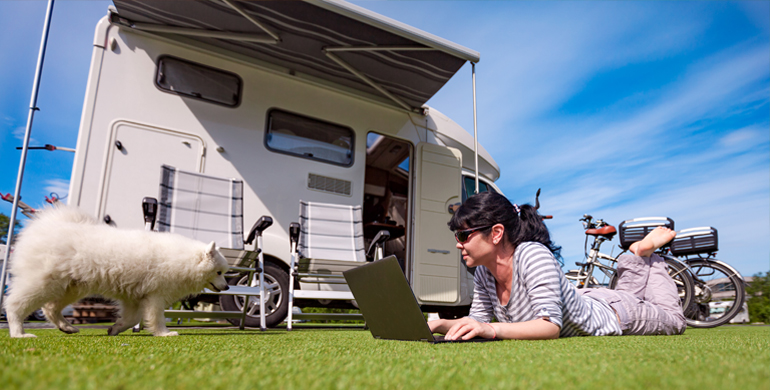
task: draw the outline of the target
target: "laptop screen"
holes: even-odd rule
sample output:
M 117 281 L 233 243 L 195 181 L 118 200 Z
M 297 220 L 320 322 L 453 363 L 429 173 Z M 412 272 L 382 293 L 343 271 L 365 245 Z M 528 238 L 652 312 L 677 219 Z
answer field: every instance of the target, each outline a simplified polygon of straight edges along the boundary
M 346 271 L 343 274 L 372 334 L 375 338 L 399 340 L 424 341 L 434 341 L 424 316 L 402 271 L 395 256 L 389 256 L 381 260 Z

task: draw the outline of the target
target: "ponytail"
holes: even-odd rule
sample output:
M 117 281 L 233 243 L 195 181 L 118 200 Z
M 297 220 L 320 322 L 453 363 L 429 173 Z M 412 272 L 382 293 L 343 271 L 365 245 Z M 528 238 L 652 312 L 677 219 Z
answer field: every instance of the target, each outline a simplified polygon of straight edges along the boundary
M 561 247 L 556 245 L 550 238 L 550 234 L 540 214 L 538 213 L 536 208 L 528 204 L 520 206 L 521 211 L 519 214 L 519 224 L 518 229 L 514 229 L 513 234 L 508 236 L 509 241 L 516 247 L 520 244 L 528 241 L 541 243 L 551 251 L 557 259 L 561 259 Z

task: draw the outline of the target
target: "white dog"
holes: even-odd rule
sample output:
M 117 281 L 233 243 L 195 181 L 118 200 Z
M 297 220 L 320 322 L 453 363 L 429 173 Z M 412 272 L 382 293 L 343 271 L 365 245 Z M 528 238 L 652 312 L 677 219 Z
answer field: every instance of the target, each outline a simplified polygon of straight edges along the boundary
M 90 294 L 98 294 L 121 301 L 121 317 L 108 331 L 108 335 L 116 335 L 136 325 L 143 316 L 145 323 L 155 336 L 176 336 L 177 332 L 169 332 L 165 324 L 164 308 L 188 295 L 199 293 L 205 287 L 215 291 L 228 290 L 224 274 L 228 269 L 228 264 L 213 242 L 207 245 L 179 235 L 135 230 L 121 230 L 96 221 L 84 213 L 72 207 L 62 206 L 44 211 L 24 228 L 16 244 L 9 271 L 13 275 L 5 305 L 11 337 L 36 337 L 23 331 L 23 320 L 33 311 L 42 307 L 47 319 L 65 333 L 79 332 L 60 314 L 64 307 Z

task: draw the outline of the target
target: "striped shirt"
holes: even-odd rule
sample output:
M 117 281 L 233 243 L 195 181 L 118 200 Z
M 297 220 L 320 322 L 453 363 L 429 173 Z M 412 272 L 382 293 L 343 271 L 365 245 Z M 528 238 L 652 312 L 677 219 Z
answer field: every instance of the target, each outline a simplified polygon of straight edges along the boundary
M 560 327 L 560 337 L 584 336 L 623 335 L 616 315 L 607 302 L 599 298 L 581 295 L 574 286 L 566 278 L 560 266 L 548 248 L 537 242 L 524 242 L 517 247 L 513 256 L 512 287 L 509 300 L 505 306 L 501 305 L 496 293 L 495 280 L 490 271 L 484 266 L 476 267 L 474 295 L 469 317 L 481 322 L 490 322 L 494 316 L 499 322 L 513 323 L 548 317 L 549 321 Z

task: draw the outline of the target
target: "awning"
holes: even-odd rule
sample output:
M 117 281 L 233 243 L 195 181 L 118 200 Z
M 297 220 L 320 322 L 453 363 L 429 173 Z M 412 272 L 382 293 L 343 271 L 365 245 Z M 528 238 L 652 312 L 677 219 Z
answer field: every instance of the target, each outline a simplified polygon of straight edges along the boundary
M 111 21 L 140 30 L 171 36 L 180 36 L 218 47 L 285 68 L 291 74 L 305 74 L 368 96 L 375 96 L 397 107 L 414 112 L 421 112 L 423 106 L 460 68 L 466 61 L 479 62 L 479 53 L 357 6 L 338 0 L 280 1 L 201 0 L 187 1 L 114 0 L 118 13 L 112 15 Z

